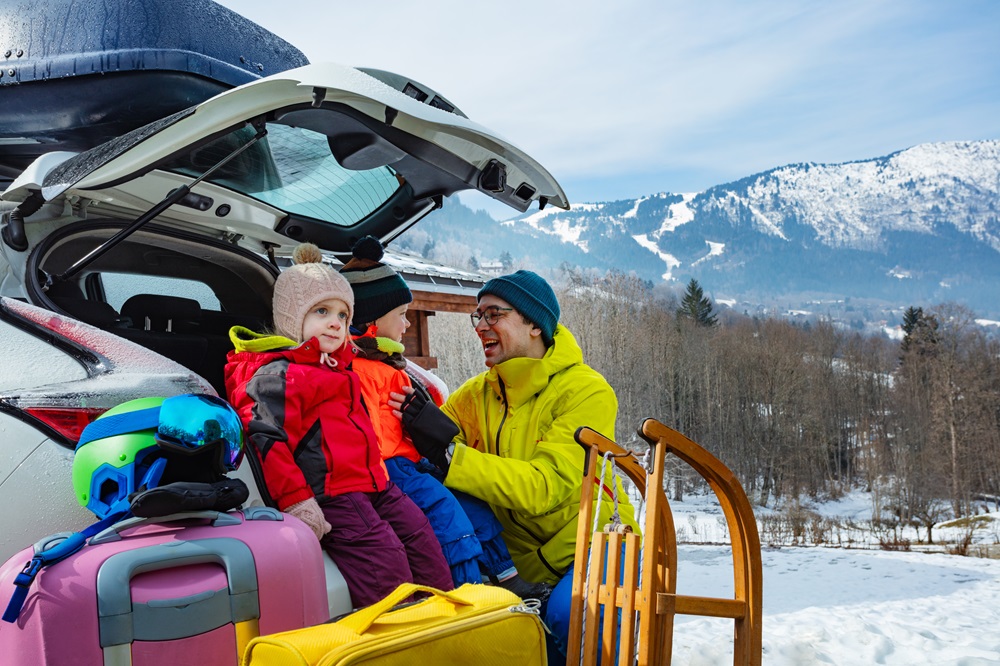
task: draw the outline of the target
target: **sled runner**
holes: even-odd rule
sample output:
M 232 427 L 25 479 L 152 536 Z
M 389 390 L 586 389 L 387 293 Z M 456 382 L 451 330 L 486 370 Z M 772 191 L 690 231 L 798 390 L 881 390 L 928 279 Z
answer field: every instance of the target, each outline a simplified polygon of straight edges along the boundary
M 758 531 L 752 509 L 739 482 L 721 462 L 690 439 L 650 418 L 641 424 L 638 434 L 650 444 L 647 470 L 632 453 L 586 426 L 577 430 L 576 439 L 587 451 L 578 530 L 567 664 L 615 664 L 621 664 L 670 664 L 674 615 L 678 614 L 730 618 L 735 621 L 734 664 L 758 666 L 761 662 L 762 569 Z M 676 531 L 663 487 L 664 458 L 670 452 L 695 469 L 710 484 L 722 507 L 731 533 L 735 586 L 734 599 L 676 595 Z M 594 531 L 594 493 L 598 458 L 609 461 L 628 476 L 645 498 L 644 539 L 613 522 Z

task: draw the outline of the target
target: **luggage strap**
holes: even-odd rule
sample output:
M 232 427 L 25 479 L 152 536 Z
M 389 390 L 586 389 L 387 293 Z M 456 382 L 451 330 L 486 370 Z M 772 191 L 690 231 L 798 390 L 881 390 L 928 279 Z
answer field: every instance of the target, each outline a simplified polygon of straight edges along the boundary
M 360 635 L 367 631 L 371 625 L 385 613 L 393 609 L 395 605 L 407 599 L 417 592 L 422 592 L 446 599 L 459 606 L 474 606 L 474 601 L 463 598 L 461 594 L 454 591 L 443 591 L 432 587 L 411 583 L 402 583 L 396 589 L 384 598 L 372 605 L 357 611 L 338 621 L 338 624 Z
M 16 622 L 19 616 L 31 585 L 37 575 L 43 567 L 56 563 L 75 553 L 85 545 L 87 539 L 112 525 L 129 514 L 128 510 L 111 513 L 103 519 L 79 532 L 73 533 L 55 544 L 37 552 L 14 579 L 15 590 L 2 617 L 3 621 L 10 623 Z M 51 541 L 52 536 L 40 542 Z
M 129 498 L 123 498 L 110 507 L 107 516 L 79 532 L 73 533 L 51 545 L 62 534 L 50 536 L 36 543 L 35 554 L 14 579 L 15 590 L 1 619 L 6 622 L 13 623 L 17 621 L 31 585 L 42 568 L 56 563 L 77 552 L 86 545 L 87 539 L 101 532 L 119 521 L 132 515 Z M 166 460 L 161 458 L 154 461 L 143 477 L 142 488 L 158 486 L 166 465 Z M 114 421 L 118 417 L 109 417 L 106 421 Z M 87 442 L 81 438 L 82 444 Z

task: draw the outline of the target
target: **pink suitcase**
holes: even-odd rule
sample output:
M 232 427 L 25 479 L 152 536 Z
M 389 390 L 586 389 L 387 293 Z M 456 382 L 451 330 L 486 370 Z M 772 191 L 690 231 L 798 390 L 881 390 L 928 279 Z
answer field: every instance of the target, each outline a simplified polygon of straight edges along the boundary
M 129 518 L 96 535 L 83 549 L 66 559 L 42 569 L 32 585 L 16 624 L 0 623 L 0 660 L 4 665 L 101 666 L 137 664 L 238 664 L 244 646 L 254 636 L 316 625 L 329 619 L 321 545 L 307 526 L 294 518 L 262 506 L 239 512 L 196 512 L 151 519 Z M 30 547 L 16 554 L 0 568 L 0 606 L 5 606 L 14 589 L 13 580 L 34 553 Z

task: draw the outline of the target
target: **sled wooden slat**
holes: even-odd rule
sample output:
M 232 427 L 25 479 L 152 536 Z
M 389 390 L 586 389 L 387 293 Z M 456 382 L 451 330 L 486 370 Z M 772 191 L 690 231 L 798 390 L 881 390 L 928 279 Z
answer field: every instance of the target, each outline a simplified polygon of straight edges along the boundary
M 745 602 L 733 599 L 726 599 L 676 595 L 667 593 L 659 593 L 657 597 L 657 613 L 666 613 L 672 605 L 674 613 L 678 614 L 737 619 L 742 619 L 746 613 L 746 606 Z
M 613 664 L 617 645 L 619 664 L 670 664 L 674 621 L 676 614 L 734 619 L 734 665 L 759 666 L 762 656 L 761 621 L 762 597 L 762 572 L 759 537 L 756 522 L 744 491 L 730 470 L 704 449 L 681 434 L 650 418 L 643 422 L 638 433 L 651 445 L 652 470 L 648 475 L 636 456 L 590 428 L 579 428 L 575 438 L 587 451 L 582 489 L 571 608 L 568 664 Z M 734 581 L 734 599 L 676 595 L 676 530 L 663 488 L 664 458 L 667 453 L 677 456 L 705 478 L 716 495 L 726 517 L 732 541 Z M 631 479 L 645 499 L 646 510 L 643 531 L 645 546 L 639 554 L 639 535 L 599 532 L 592 534 L 595 486 L 608 480 L 596 480 L 597 459 L 608 452 L 613 453 L 616 467 Z M 601 632 L 601 652 L 599 656 L 597 628 L 601 610 L 605 609 Z M 588 544 L 591 562 L 587 571 Z
M 600 587 L 599 593 L 600 605 L 606 609 L 613 608 L 618 608 L 617 595 L 620 585 L 619 576 L 622 557 L 621 558 L 622 534 L 613 532 L 605 535 L 607 544 L 607 564 L 605 568 L 605 581 Z M 612 663 L 614 656 L 614 648 L 617 642 L 617 612 L 605 612 L 602 633 L 603 637 L 602 646 L 602 663 Z
M 619 595 L 621 614 L 621 623 L 619 645 L 620 659 L 630 656 L 635 652 L 635 599 L 639 584 L 639 563 L 640 537 L 636 534 L 627 534 L 625 540 L 624 575 Z
M 593 666 L 598 663 L 596 650 L 600 603 L 599 594 L 591 594 L 586 597 L 587 611 L 586 618 L 583 624 L 585 636 L 594 637 L 592 644 L 594 649 L 588 650 L 584 660 L 584 666 Z M 605 555 L 606 535 L 598 532 L 595 536 L 591 566 L 589 572 L 584 568 L 585 572 L 589 573 L 588 584 L 588 589 L 597 591 L 600 587 L 601 579 L 601 574 L 604 569 L 605 561 Z

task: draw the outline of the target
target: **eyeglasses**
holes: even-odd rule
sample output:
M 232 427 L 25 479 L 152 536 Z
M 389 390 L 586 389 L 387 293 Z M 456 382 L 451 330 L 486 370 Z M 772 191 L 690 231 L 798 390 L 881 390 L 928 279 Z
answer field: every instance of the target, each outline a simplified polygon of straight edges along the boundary
M 492 326 L 508 312 L 513 311 L 515 308 L 491 307 L 484 312 L 475 311 L 469 315 L 473 326 L 476 328 L 481 320 L 485 320 L 488 326 Z

